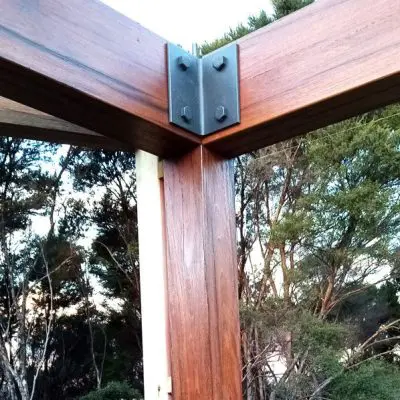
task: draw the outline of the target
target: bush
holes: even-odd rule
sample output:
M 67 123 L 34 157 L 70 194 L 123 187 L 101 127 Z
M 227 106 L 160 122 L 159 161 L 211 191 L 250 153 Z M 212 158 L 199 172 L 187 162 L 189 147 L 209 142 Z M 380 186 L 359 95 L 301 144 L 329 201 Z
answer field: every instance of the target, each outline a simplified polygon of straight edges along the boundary
M 398 400 L 400 397 L 400 369 L 396 366 L 383 361 L 373 360 L 361 365 L 357 370 L 349 371 L 334 382 L 331 388 L 331 395 L 333 400 Z
M 139 400 L 143 397 L 126 382 L 109 382 L 107 386 L 101 389 L 91 392 L 87 395 L 81 398 L 80 400 Z

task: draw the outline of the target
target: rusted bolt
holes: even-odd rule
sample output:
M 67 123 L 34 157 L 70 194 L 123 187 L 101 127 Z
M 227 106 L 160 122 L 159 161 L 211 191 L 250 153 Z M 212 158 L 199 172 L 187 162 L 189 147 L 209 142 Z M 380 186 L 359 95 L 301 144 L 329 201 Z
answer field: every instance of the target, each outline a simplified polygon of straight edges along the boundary
M 225 107 L 221 105 L 217 107 L 215 113 L 215 117 L 217 121 L 222 122 L 227 118 L 227 111 Z
M 219 55 L 215 55 L 213 59 L 213 66 L 216 70 L 221 71 L 225 66 L 227 62 L 227 60 L 225 56 Z
M 185 106 L 181 108 L 181 117 L 185 122 L 189 123 L 192 119 L 193 118 L 192 111 L 191 107 L 187 106 Z
M 190 67 L 191 63 L 190 59 L 188 56 L 184 55 L 182 56 L 180 56 L 177 58 L 177 62 L 180 68 L 185 71 Z

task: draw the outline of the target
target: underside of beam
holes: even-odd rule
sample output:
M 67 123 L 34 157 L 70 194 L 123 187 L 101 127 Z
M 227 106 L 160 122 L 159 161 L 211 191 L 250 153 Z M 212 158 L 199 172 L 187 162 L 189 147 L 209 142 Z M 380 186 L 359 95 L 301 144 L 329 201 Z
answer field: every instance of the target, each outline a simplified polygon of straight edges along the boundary
M 10 136 L 28 139 L 42 140 L 57 143 L 74 145 L 113 150 L 135 151 L 132 147 L 125 143 L 117 141 L 76 125 L 15 102 L 5 98 L 0 98 L 0 136 Z

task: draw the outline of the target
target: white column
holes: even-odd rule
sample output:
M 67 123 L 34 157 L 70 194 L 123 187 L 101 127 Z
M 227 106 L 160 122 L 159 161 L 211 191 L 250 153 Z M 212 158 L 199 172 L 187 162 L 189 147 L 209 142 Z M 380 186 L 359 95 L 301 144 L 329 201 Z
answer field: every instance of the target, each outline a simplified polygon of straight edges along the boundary
M 165 257 L 163 201 L 162 182 L 160 178 L 158 157 L 143 151 L 136 151 L 137 198 L 138 216 L 139 248 L 140 275 L 142 323 L 145 400 L 168 400 L 170 388 L 169 370 L 168 366 L 166 286 L 166 274 Z

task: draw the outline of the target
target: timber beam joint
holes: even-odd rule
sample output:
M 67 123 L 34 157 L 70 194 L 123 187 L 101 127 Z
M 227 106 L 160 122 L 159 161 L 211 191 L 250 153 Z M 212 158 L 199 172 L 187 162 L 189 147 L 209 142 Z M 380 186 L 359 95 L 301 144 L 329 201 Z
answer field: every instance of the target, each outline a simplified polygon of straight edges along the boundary
M 238 46 L 234 44 L 226 46 L 200 58 L 186 52 L 181 48 L 172 44 L 167 44 L 168 60 L 168 83 L 169 105 L 169 122 L 198 135 L 202 136 L 207 135 L 240 122 L 239 87 L 238 60 Z

